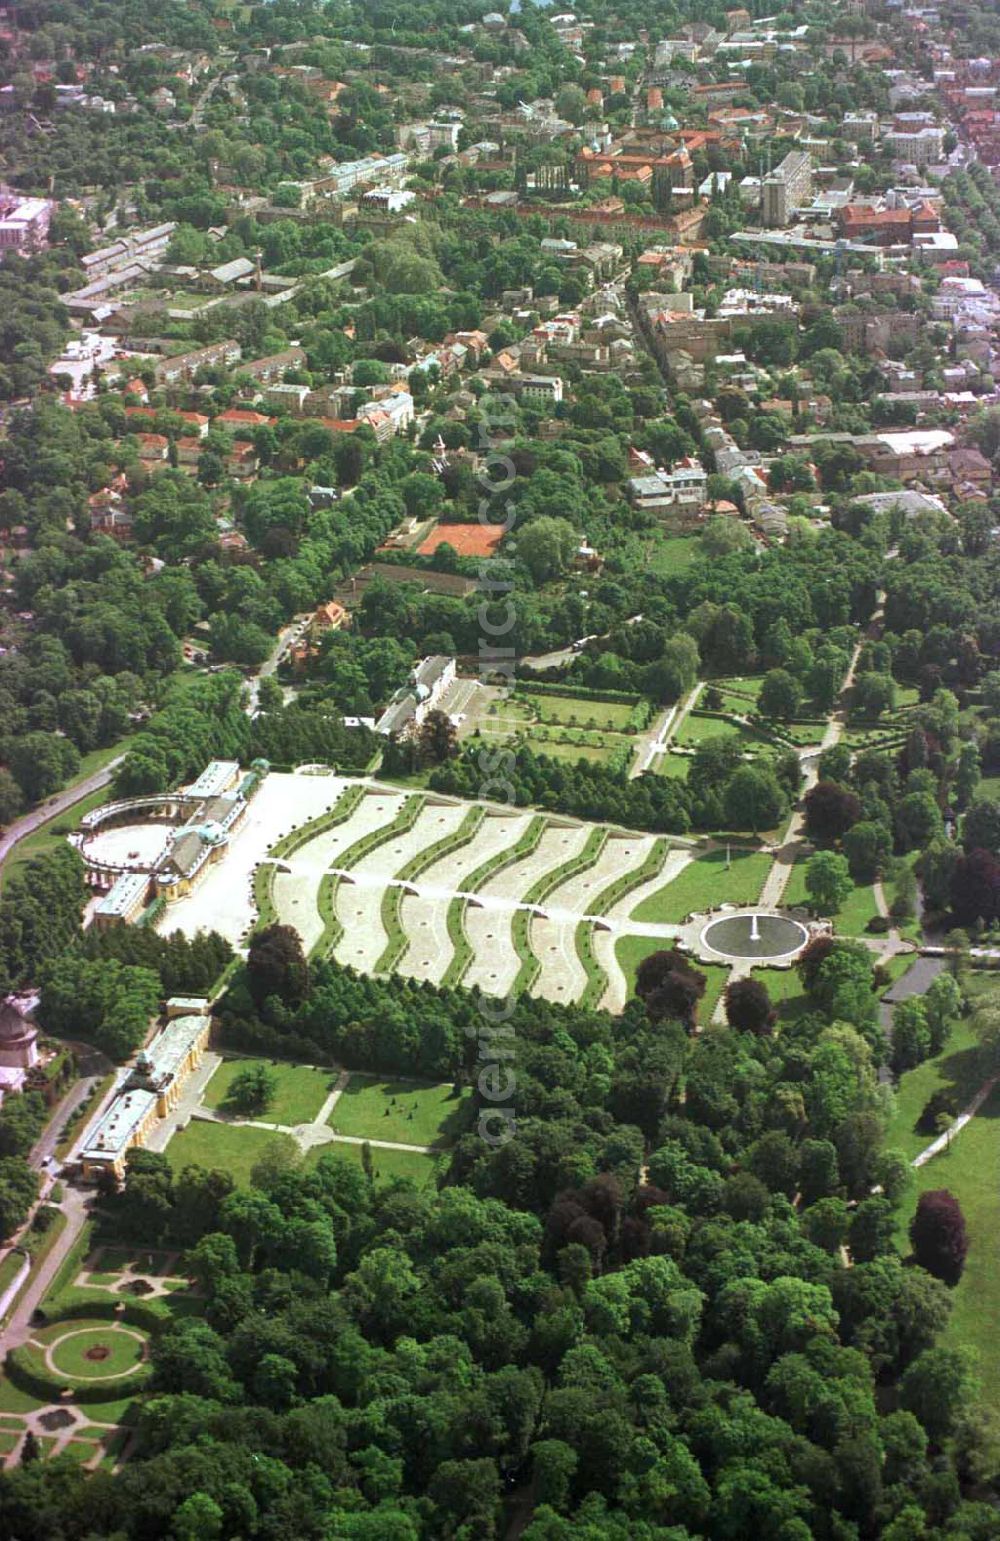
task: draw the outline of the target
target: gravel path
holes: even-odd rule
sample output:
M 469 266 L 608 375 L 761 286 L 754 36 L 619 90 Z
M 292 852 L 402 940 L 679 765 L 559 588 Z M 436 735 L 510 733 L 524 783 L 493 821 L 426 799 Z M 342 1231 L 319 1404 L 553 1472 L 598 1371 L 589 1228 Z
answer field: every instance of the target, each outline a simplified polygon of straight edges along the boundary
M 463 983 L 468 987 L 477 986 L 492 994 L 503 995 L 514 983 L 520 964 L 511 936 L 511 914 L 488 907 L 482 908 L 470 904 L 465 913 L 466 932 L 474 951 L 474 957 Z M 481 890 L 483 897 L 517 901 L 546 872 L 577 855 L 586 842 L 590 831 L 585 827 L 564 827 L 552 824 L 546 828 L 536 849 L 530 856 L 506 869 L 485 884 Z
M 399 972 L 418 979 L 439 983 L 452 958 L 453 950 L 448 934 L 447 917 L 450 899 L 422 893 L 405 897 L 402 904 L 401 917 L 410 945 L 399 966 Z M 528 827 L 533 814 L 503 815 L 489 814 L 471 840 L 457 850 L 435 862 L 422 873 L 417 881 L 422 888 L 426 885 L 448 890 L 463 890 L 466 878 L 481 864 L 513 846 Z
M 596 863 L 573 876 L 547 897 L 543 906 L 553 912 L 551 918 L 535 918 L 530 927 L 530 943 L 542 966 L 533 993 L 551 1000 L 569 1002 L 578 999 L 586 987 L 586 972 L 575 949 L 579 915 L 588 913 L 594 900 L 620 876 L 640 865 L 647 857 L 656 837 L 635 835 L 624 836 L 610 835 Z M 561 911 L 570 911 L 572 918 L 561 915 Z
M 468 810 L 462 805 L 432 805 L 424 808 L 411 830 L 378 847 L 351 868 L 351 874 L 359 880 L 355 883 L 346 878 L 338 885 L 336 901 L 337 916 L 344 928 L 343 934 L 335 949 L 336 960 L 368 972 L 373 970 L 388 941 L 381 917 L 381 908 L 386 878 L 394 876 L 405 864 L 431 844 L 451 833 L 459 827 Z
M 576 953 L 575 938 L 578 922 L 537 917 L 532 920 L 529 930 L 529 943 L 541 966 L 532 993 L 545 999 L 567 1003 L 578 999 L 586 985 L 586 973 Z

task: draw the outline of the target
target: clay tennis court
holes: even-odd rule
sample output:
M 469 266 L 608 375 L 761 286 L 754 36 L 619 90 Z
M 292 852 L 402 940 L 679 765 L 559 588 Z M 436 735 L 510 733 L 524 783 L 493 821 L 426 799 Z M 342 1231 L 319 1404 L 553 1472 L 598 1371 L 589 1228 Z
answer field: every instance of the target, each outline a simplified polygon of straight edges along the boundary
M 439 525 L 417 548 L 420 555 L 431 555 L 444 543 L 450 544 L 461 557 L 490 556 L 496 549 L 503 537 L 503 527 L 471 522 Z

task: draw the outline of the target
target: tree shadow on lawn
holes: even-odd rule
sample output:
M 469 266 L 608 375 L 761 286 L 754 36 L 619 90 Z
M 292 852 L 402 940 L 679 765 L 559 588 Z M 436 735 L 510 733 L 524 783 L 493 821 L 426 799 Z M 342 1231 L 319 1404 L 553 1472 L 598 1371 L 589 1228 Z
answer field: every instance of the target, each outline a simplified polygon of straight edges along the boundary
M 932 1095 L 939 1097 L 945 1095 L 950 1099 L 956 1116 L 962 1112 L 987 1078 L 988 1071 L 981 1048 L 977 1045 L 971 1045 L 946 1055 L 938 1063 L 941 1078 Z M 994 1118 L 1000 1116 L 1000 1099 L 988 1098 L 976 1116 L 980 1118 Z M 936 1129 L 921 1126 L 922 1106 L 917 1112 L 911 1127 L 911 1133 L 934 1136 Z
M 434 1146 L 450 1144 L 458 1140 L 469 1129 L 472 1100 L 468 1095 L 460 1097 L 453 1090 L 447 1099 L 454 1105 L 440 1124 L 438 1134 L 432 1143 Z
M 467 1131 L 471 1101 L 468 1095 L 457 1094 L 453 1086 L 442 1104 L 442 1113 L 436 1132 L 426 1143 L 435 1147 L 449 1145 Z M 402 1116 L 417 1093 L 430 1089 L 424 1086 L 415 1086 L 412 1082 L 384 1079 L 381 1083 L 383 1094 L 386 1099 L 385 1115 L 390 1114 L 389 1099 L 398 1105 L 396 1111 Z M 358 1088 L 360 1092 L 372 1088 L 370 1080 Z M 379 1130 L 373 1126 L 371 1138 L 379 1138 Z M 418 1111 L 415 1115 L 415 1121 L 422 1117 Z M 423 1143 L 415 1138 L 413 1143 Z

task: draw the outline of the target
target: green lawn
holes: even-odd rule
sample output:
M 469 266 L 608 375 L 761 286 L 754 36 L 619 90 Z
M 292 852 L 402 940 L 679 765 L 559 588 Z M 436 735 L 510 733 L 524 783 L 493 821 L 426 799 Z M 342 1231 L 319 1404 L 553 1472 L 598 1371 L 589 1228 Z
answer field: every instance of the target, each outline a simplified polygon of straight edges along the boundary
M 825 725 L 821 723 L 788 722 L 772 719 L 766 721 L 766 728 L 798 747 L 804 747 L 819 744 L 825 731 Z
M 465 1130 L 468 1107 L 468 1093 L 456 1099 L 451 1084 L 417 1085 L 396 1080 L 385 1080 L 354 1074 L 334 1108 L 329 1121 L 336 1133 L 370 1139 L 380 1139 L 408 1144 L 429 1145 L 454 1139 Z
M 116 1400 L 101 1400 L 99 1404 L 93 1405 L 87 1414 L 91 1421 L 111 1425 L 129 1424 L 133 1422 L 141 1405 L 134 1396 L 126 1396 Z M 114 1439 L 116 1435 L 107 1435 L 109 1439 Z
M 959 1110 L 968 1103 L 985 1078 L 979 1045 L 966 1018 L 955 1026 L 948 1043 L 941 1054 L 902 1074 L 896 1089 L 894 1111 L 886 1138 L 886 1145 L 899 1150 L 910 1160 L 935 1139 L 934 1134 L 918 1133 L 914 1127 L 923 1108 L 934 1092 L 946 1087 L 952 1092 Z
M 789 907 L 807 907 L 809 903 L 809 897 L 806 889 L 805 878 L 805 871 L 809 857 L 802 857 L 793 864 L 787 881 L 782 899 L 782 905 Z
M 445 1158 L 424 1153 L 372 1148 L 373 1171 L 376 1183 L 384 1183 L 400 1178 L 410 1179 L 418 1188 L 435 1187 L 438 1174 L 445 1164 Z M 305 1163 L 307 1169 L 322 1157 L 339 1158 L 361 1166 L 362 1148 L 356 1145 L 334 1143 L 316 1147 L 307 1153 Z
M 203 1101 L 205 1106 L 225 1112 L 230 1111 L 225 1104 L 233 1079 L 244 1069 L 264 1066 L 277 1078 L 277 1087 L 273 1100 L 261 1114 L 255 1116 L 267 1121 L 292 1126 L 313 1121 L 336 1082 L 338 1072 L 263 1059 L 234 1058 L 225 1060 L 213 1074 L 205 1090 Z
M 232 1126 L 193 1119 L 186 1128 L 173 1136 L 167 1148 L 166 1154 L 174 1170 L 179 1171 L 189 1165 L 228 1171 L 238 1185 L 249 1185 L 251 1171 L 258 1161 L 280 1143 L 295 1148 L 290 1136 L 248 1126 Z
M 878 913 L 873 887 L 867 884 L 855 884 L 852 892 L 833 918 L 837 933 L 846 936 L 860 936 L 864 934 L 869 920 Z M 783 897 L 783 905 L 790 907 L 809 907 L 810 901 L 806 886 L 806 873 L 809 857 L 802 857 L 792 868 Z
M 109 800 L 109 790 L 105 787 L 90 794 L 44 823 L 16 844 L 2 864 L 2 874 L 7 877 L 16 868 L 55 849 L 65 841 L 66 835 L 75 830 L 84 814 L 100 806 Z
M 145 1338 L 138 1339 L 132 1335 L 135 1329 L 116 1330 L 107 1322 L 90 1325 L 69 1322 L 59 1324 L 62 1330 L 50 1350 L 53 1367 L 69 1381 L 102 1380 L 127 1374 L 137 1368 L 144 1358 Z
M 573 702 L 577 709 L 578 721 L 576 726 L 570 726 L 565 717 L 544 721 L 512 712 L 507 704 L 501 703 L 499 712 L 477 718 L 473 735 L 508 743 L 518 735 L 533 753 L 571 762 L 581 759 L 591 763 L 606 763 L 623 744 L 632 747 L 634 741 L 623 734 L 609 729 L 602 716 L 606 703 L 581 703 Z M 621 710 L 627 717 L 631 709 L 613 702 L 607 709 L 611 711 Z M 583 708 L 591 706 L 599 708 L 596 714 L 584 713 Z M 418 785 L 414 777 L 406 777 L 405 785 Z M 586 726 L 593 715 L 596 726 Z M 404 778 L 394 776 L 387 779 L 402 782 Z M 425 785 L 429 770 L 421 773 Z
M 720 688 L 731 692 L 740 697 L 749 697 L 755 704 L 764 684 L 765 674 L 754 676 L 735 676 L 712 682 Z
M 854 889 L 833 918 L 836 930 L 846 936 L 859 936 L 864 935 L 868 921 L 878 913 L 874 891 L 870 885 L 855 884 Z
M 573 763 L 581 759 L 589 763 L 605 764 L 609 761 L 619 744 L 624 741 L 620 735 L 610 735 L 599 744 L 591 743 L 576 744 L 567 738 L 563 739 L 550 737 L 541 740 L 531 733 L 528 743 L 533 753 Z
M 700 537 L 696 535 L 684 536 L 668 536 L 658 533 L 646 546 L 646 570 L 660 576 L 669 576 L 687 569 L 699 554 L 701 547 Z
M 485 727 L 491 725 L 498 727 L 511 728 L 526 727 L 536 720 L 536 715 L 526 699 L 516 700 L 512 699 L 496 699 L 490 702 L 487 708 L 476 716 L 477 725 Z
M 0 1265 L 0 1297 L 8 1289 L 20 1272 L 24 1265 L 26 1260 L 23 1253 L 10 1251 Z
M 73 804 L 31 833 L 12 850 L 3 865 L 3 872 L 8 873 L 16 866 L 52 849 L 63 839 L 65 834 L 75 829 L 83 815 L 110 799 L 109 789 L 105 787 Z M 128 740 L 121 740 L 112 745 L 97 749 L 81 757 L 79 770 L 67 786 L 66 790 L 85 780 L 96 771 L 102 769 L 125 750 Z
M 964 1275 L 952 1292 L 952 1314 L 940 1341 L 947 1346 L 967 1345 L 977 1353 L 982 1384 L 982 1401 L 1000 1412 L 1000 1271 L 996 1264 L 996 1240 L 1000 1230 L 1000 1187 L 996 1181 L 1000 1154 L 1000 1088 L 996 1088 L 979 1113 L 955 1139 L 949 1151 L 934 1158 L 916 1173 L 914 1186 L 900 1212 L 897 1242 L 904 1255 L 908 1250 L 907 1229 L 920 1192 L 943 1188 L 952 1192 L 962 1207 L 969 1238 L 969 1250 Z
M 748 715 L 756 709 L 756 703 L 754 698 L 738 693 L 730 689 L 725 689 L 722 693 L 722 710 L 736 714 Z
M 584 727 L 590 725 L 597 729 L 619 730 L 627 726 L 633 710 L 632 704 L 621 702 L 608 702 L 585 699 L 571 695 L 556 695 L 527 693 L 515 697 L 511 703 L 520 711 L 525 712 L 542 723 Z
M 898 953 L 881 963 L 881 968 L 891 984 L 894 984 L 906 974 L 913 965 L 916 958 L 915 954 Z
M 379 780 L 406 788 L 410 790 L 423 790 L 427 788 L 432 774 L 436 767 L 430 765 L 408 773 L 397 773 L 389 774 L 379 771 Z
M 20 1389 L 4 1376 L 0 1376 L 0 1412 L 22 1414 L 34 1411 L 47 1404 L 40 1399 Z
M 745 729 L 736 726 L 725 718 L 699 715 L 696 711 L 692 711 L 684 718 L 673 740 L 680 745 L 694 746 L 709 739 L 736 737 L 742 740 L 748 740 L 755 737 Z
M 642 922 L 681 923 L 687 914 L 704 911 L 710 906 L 726 902 L 742 905 L 756 903 L 771 865 L 771 857 L 765 853 L 734 847 L 727 867 L 727 853 L 723 849 L 707 852 L 697 857 L 663 888 L 643 901 L 632 914 L 631 919 Z
M 72 1439 L 65 1445 L 60 1453 L 81 1465 L 98 1454 L 102 1448 L 99 1441 L 93 1440 L 86 1440 L 82 1439 Z
M 678 779 L 687 779 L 691 756 L 672 753 L 668 752 L 658 755 L 652 768 L 656 774 Z
M 796 968 L 783 969 L 763 967 L 753 969 L 751 977 L 766 987 L 778 1015 L 777 1030 L 781 1030 L 782 1025 L 790 1023 L 807 1009 L 807 1004 Z

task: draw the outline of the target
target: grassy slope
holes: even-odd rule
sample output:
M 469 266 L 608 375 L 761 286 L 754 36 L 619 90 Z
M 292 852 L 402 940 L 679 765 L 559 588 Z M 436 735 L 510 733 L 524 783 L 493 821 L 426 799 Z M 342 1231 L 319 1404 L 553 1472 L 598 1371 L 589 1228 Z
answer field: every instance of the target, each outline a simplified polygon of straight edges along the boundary
M 238 1185 L 249 1185 L 251 1169 L 279 1140 L 291 1143 L 291 1137 L 256 1128 L 232 1126 L 193 1120 L 186 1128 L 173 1136 L 166 1152 L 171 1165 L 176 1172 L 191 1164 L 229 1172 Z
M 265 1059 L 247 1059 L 235 1058 L 223 1062 L 214 1073 L 205 1090 L 203 1101 L 208 1108 L 219 1108 L 224 1102 L 233 1079 L 243 1070 L 262 1065 L 276 1077 L 277 1087 L 273 1100 L 259 1117 L 268 1122 L 292 1125 L 313 1121 L 336 1082 L 336 1073 L 307 1066 L 272 1062 Z
M 969 1345 L 978 1354 L 982 1401 L 1000 1413 L 1000 1271 L 996 1263 L 996 1242 L 1000 1229 L 1000 1186 L 997 1181 L 998 1152 L 1000 1148 L 1000 1088 L 996 1088 L 979 1113 L 958 1136 L 949 1151 L 933 1159 L 917 1172 L 914 1187 L 901 1209 L 897 1241 L 904 1256 L 908 1251 L 907 1229 L 920 1192 L 946 1187 L 959 1200 L 965 1217 L 969 1239 L 969 1252 L 963 1277 L 952 1293 L 953 1311 L 941 1341 L 948 1346 Z
M 464 1126 L 467 1097 L 455 1098 L 451 1084 L 420 1085 L 394 1080 L 379 1080 L 354 1073 L 334 1108 L 329 1122 L 337 1133 L 371 1139 L 381 1139 L 409 1144 L 428 1145 L 459 1134 Z
M 750 904 L 756 902 L 771 865 L 771 857 L 766 854 L 733 848 L 728 871 L 725 850 L 715 850 L 699 856 L 687 866 L 666 886 L 642 902 L 632 914 L 631 919 L 642 922 L 680 923 L 688 913 L 701 911 L 719 903 Z

